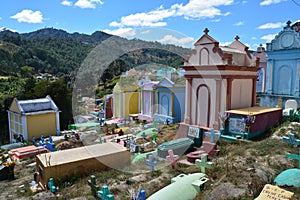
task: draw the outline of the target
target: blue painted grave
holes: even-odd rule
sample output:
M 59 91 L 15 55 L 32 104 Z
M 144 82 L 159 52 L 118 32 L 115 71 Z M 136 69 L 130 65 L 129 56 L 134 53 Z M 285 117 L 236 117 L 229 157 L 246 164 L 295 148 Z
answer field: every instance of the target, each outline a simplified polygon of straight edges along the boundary
M 154 167 L 158 164 L 157 163 L 154 159 L 152 154 L 150 154 L 148 159 L 146 160 L 146 164 L 149 165 L 151 173 L 152 172 L 154 171 Z

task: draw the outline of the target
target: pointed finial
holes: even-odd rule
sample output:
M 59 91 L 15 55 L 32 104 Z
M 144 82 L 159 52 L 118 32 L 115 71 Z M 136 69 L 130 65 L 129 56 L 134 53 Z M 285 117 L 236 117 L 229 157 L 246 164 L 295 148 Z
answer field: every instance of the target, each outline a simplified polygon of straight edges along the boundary
M 205 30 L 203 32 L 207 35 L 209 31 L 208 28 L 205 28 Z
M 291 22 L 292 23 L 289 19 L 286 24 L 288 25 L 286 26 L 290 26 Z
M 237 42 L 240 38 L 238 35 L 236 35 L 235 39 Z

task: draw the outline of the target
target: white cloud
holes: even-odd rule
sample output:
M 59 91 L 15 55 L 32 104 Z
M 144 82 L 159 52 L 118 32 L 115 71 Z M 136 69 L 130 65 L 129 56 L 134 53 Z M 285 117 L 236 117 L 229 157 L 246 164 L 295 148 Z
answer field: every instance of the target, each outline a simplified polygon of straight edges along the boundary
M 244 22 L 242 21 L 238 21 L 240 22 L 237 22 L 233 25 L 236 26 L 240 26 L 244 25 Z
M 62 5 L 67 6 L 71 6 L 72 4 L 72 2 L 67 0 L 63 0 L 61 3 Z
M 281 2 L 286 1 L 287 0 L 264 0 L 261 2 L 260 3 L 261 6 L 265 6 L 273 4 L 277 4 Z
M 223 16 L 227 16 L 231 14 L 231 12 L 227 12 L 223 14 Z
M 161 6 L 157 9 L 147 12 L 138 13 L 129 15 L 121 18 L 120 22 L 114 21 L 110 23 L 110 26 L 115 27 L 122 27 L 126 26 L 137 27 L 160 27 L 165 26 L 168 24 L 162 20 L 172 17 L 181 16 L 187 19 L 194 19 L 213 18 L 216 16 L 226 16 L 230 14 L 230 12 L 223 13 L 216 7 L 229 5 L 233 3 L 233 0 L 209 0 L 211 1 L 203 0 L 189 0 L 188 4 L 173 4 L 170 8 L 166 9 Z
M 10 17 L 17 20 L 19 22 L 36 23 L 42 23 L 43 19 L 42 13 L 39 11 L 37 11 L 33 12 L 35 11 L 25 9 L 18 13 L 13 16 Z
M 267 34 L 269 35 L 265 35 L 260 38 L 261 39 L 267 41 L 265 42 L 269 42 L 274 39 L 277 34 Z
M 257 28 L 259 29 L 273 29 L 282 27 L 284 24 L 285 23 L 278 22 L 276 23 L 267 23 L 262 25 Z
M 0 17 L 0 20 L 2 20 L 2 17 Z
M 185 19 L 193 19 L 210 18 L 214 18 L 212 17 L 223 15 L 220 9 L 216 8 L 219 6 L 229 5 L 233 3 L 233 0 L 209 0 L 211 1 L 203 0 L 190 0 L 186 5 L 180 4 L 175 4 L 170 8 L 172 9 L 176 9 L 176 14 L 179 16 L 184 16 Z M 229 14 L 225 13 L 225 16 Z
M 101 0 L 78 0 L 74 5 L 81 8 L 92 8 L 92 9 L 96 8 L 97 3 L 98 4 L 102 5 L 104 2 Z
M 119 23 L 115 21 L 111 22 L 109 26 L 116 27 L 130 26 L 137 27 L 146 27 L 144 26 L 151 27 L 159 27 L 166 26 L 166 22 L 162 22 L 163 19 L 173 16 L 175 13 L 175 11 L 162 9 L 163 8 L 159 8 L 159 9 L 151 11 L 147 13 L 138 13 L 125 16 L 121 18 L 121 22 Z
M 220 46 L 228 46 L 233 42 L 220 42 Z
M 132 37 L 136 35 L 136 31 L 131 28 L 118 28 L 120 29 L 112 30 L 106 29 L 102 31 L 112 35 L 115 35 L 123 37 Z
M 195 38 L 189 37 L 177 38 L 172 35 L 165 35 L 162 39 L 156 40 L 161 43 L 182 45 L 189 43 L 195 40 L 193 39 Z
M 250 38 L 253 40 L 255 40 L 258 39 L 254 36 Z

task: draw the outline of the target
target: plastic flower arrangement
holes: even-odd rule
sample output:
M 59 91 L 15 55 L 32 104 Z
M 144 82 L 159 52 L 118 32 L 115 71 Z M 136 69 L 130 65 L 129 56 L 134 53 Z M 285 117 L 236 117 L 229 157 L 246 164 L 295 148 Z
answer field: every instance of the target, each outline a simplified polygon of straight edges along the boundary
M 249 115 L 245 118 L 243 118 L 244 123 L 247 125 L 253 124 L 255 121 L 255 116 L 251 116 Z
M 7 161 L 5 164 L 6 167 L 14 167 L 16 164 L 16 162 L 14 161 Z

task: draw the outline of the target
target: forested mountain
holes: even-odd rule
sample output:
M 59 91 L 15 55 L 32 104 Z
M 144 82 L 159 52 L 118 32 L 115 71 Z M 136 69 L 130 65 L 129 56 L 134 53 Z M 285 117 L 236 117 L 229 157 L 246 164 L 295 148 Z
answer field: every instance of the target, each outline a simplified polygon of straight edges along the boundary
M 26 66 L 34 67 L 34 73 L 41 72 L 45 72 L 53 74 L 69 74 L 78 68 L 89 52 L 99 44 L 112 36 L 101 31 L 97 31 L 90 35 L 77 33 L 68 33 L 65 31 L 52 28 L 45 28 L 34 32 L 21 34 L 7 30 L 0 32 L 0 75 L 13 75 L 19 71 L 21 67 Z M 155 42 L 147 42 L 140 40 L 130 40 L 119 38 L 121 42 L 136 44 L 138 46 L 146 46 L 151 48 L 144 49 L 122 56 L 121 59 L 124 60 L 122 68 L 124 69 L 128 69 L 140 64 L 144 64 L 148 62 L 154 62 L 178 68 L 182 63 L 183 59 L 180 55 L 189 54 L 191 50 L 171 45 L 165 45 Z M 114 66 L 110 66 L 110 71 L 114 72 Z

